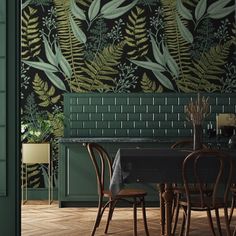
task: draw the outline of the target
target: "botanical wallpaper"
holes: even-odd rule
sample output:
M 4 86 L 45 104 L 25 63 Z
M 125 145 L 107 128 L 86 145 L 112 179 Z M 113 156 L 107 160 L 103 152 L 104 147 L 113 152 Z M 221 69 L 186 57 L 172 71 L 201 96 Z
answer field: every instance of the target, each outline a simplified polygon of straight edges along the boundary
M 235 0 L 89 0 L 24 0 L 22 4 L 22 21 L 21 44 L 22 55 L 21 72 L 21 122 L 22 142 L 39 142 L 50 141 L 52 145 L 53 168 L 54 185 L 57 185 L 58 151 L 58 138 L 63 136 L 63 94 L 70 92 L 80 93 L 85 92 L 115 93 L 146 92 L 161 93 L 165 92 L 186 93 L 190 92 L 229 93 L 236 93 L 236 45 Z M 29 187 L 43 187 L 47 185 L 47 166 L 43 164 L 36 164 L 28 167 Z

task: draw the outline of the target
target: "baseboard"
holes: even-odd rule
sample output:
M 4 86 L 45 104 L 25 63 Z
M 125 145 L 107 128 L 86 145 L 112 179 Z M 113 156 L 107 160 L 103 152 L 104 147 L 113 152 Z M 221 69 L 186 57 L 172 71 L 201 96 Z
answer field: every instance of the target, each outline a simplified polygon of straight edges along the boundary
M 47 200 L 49 196 L 48 193 L 48 189 L 42 188 L 28 188 L 27 191 L 27 199 L 30 200 Z M 53 189 L 52 199 L 50 200 L 58 200 L 58 189 Z M 26 190 L 24 190 L 24 200 L 26 197 L 25 198 Z

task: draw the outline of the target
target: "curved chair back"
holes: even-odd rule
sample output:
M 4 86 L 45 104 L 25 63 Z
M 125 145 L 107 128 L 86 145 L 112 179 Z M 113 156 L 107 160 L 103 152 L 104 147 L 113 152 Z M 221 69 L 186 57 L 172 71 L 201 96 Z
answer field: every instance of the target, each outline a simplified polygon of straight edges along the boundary
M 191 139 L 183 139 L 185 140 L 180 140 L 175 143 L 171 146 L 171 149 L 175 149 L 180 148 L 178 149 L 184 148 L 193 149 L 193 140 Z M 204 144 L 203 143 L 203 148 L 207 148 L 208 147 Z
M 109 189 L 108 188 L 112 174 L 112 163 L 108 154 L 104 148 L 98 144 L 96 143 L 88 143 L 86 145 L 88 152 L 93 164 L 96 174 L 98 190 L 98 193 L 100 196 L 103 195 L 105 189 Z
M 182 172 L 185 190 L 186 194 L 187 202 L 191 205 L 193 197 L 198 202 L 202 208 L 209 206 L 215 207 L 217 203 L 217 200 L 222 199 L 223 203 L 227 205 L 229 190 L 231 184 L 233 168 L 232 160 L 229 155 L 218 150 L 208 149 L 203 149 L 190 153 L 185 159 L 182 168 Z M 212 190 L 213 190 L 210 196 L 207 196 L 204 192 L 204 187 L 207 183 L 211 183 Z M 195 188 L 195 193 L 191 192 L 191 183 L 196 183 Z

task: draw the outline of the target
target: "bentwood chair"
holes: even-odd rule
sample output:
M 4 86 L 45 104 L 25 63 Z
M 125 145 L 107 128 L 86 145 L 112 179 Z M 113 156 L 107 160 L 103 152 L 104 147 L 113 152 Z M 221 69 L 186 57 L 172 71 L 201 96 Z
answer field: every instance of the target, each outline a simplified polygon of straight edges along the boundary
M 185 191 L 184 186 L 182 185 L 177 185 L 175 182 L 173 185 L 174 200 L 173 202 L 172 213 L 173 225 L 172 229 L 172 233 L 174 236 L 176 229 L 178 220 L 179 212 L 179 201 L 181 197 L 181 196 Z M 193 148 L 193 140 L 191 139 L 185 139 L 175 142 L 171 147 L 171 149 L 181 149 L 192 150 Z M 206 186 L 204 190 L 206 194 L 211 194 L 211 190 L 208 188 Z M 195 193 L 194 184 L 191 189 L 191 190 L 193 194 Z M 208 147 L 204 144 L 203 143 L 203 148 L 207 148 Z
M 187 149 L 192 150 L 193 148 L 193 140 L 191 139 L 183 139 L 185 140 L 180 140 L 174 143 L 171 147 L 171 149 Z M 203 143 L 202 148 L 206 148 L 208 147 L 204 144 Z
M 98 209 L 96 218 L 94 226 L 92 231 L 91 236 L 95 235 L 96 229 L 99 227 L 102 216 L 107 206 L 109 209 L 107 221 L 105 229 L 105 234 L 107 234 L 110 221 L 111 221 L 114 209 L 119 201 L 125 201 L 132 204 L 133 208 L 133 217 L 134 215 L 133 223 L 133 235 L 137 236 L 137 206 L 141 204 L 143 217 L 145 231 L 147 236 L 149 236 L 149 233 L 147 223 L 145 205 L 145 197 L 148 193 L 144 190 L 140 189 L 123 189 L 116 195 L 114 197 L 109 189 L 109 185 L 112 175 L 112 163 L 110 158 L 108 154 L 104 148 L 98 144 L 94 143 L 87 143 L 86 146 L 90 157 L 93 163 L 96 174 L 97 180 L 97 186 L 99 199 L 98 204 Z M 109 199 L 103 204 L 103 198 Z
M 184 197 L 183 195 L 179 201 L 180 206 L 183 210 L 183 220 L 180 235 L 183 235 L 183 231 L 185 236 L 189 235 L 191 215 L 191 211 L 206 211 L 207 213 L 209 224 L 212 234 L 212 235 L 216 235 L 214 228 L 211 213 L 212 209 L 215 211 L 217 227 L 221 236 L 222 234 L 221 225 L 219 215 L 219 209 L 223 209 L 226 228 L 226 235 L 229 236 L 231 235 L 229 223 L 228 212 L 228 200 L 232 177 L 233 168 L 232 159 L 226 154 L 218 150 L 206 149 L 195 151 L 189 154 L 185 159 L 182 166 L 182 173 L 185 192 Z M 206 181 L 211 181 L 212 191 L 210 195 L 205 194 L 204 189 Z M 194 195 L 191 191 L 191 184 L 193 181 L 197 183 L 196 185 Z
M 230 191 L 232 195 L 231 205 L 230 210 L 229 220 L 231 223 L 231 221 L 233 214 L 234 209 L 236 204 L 236 185 L 234 184 L 233 184 L 230 189 Z

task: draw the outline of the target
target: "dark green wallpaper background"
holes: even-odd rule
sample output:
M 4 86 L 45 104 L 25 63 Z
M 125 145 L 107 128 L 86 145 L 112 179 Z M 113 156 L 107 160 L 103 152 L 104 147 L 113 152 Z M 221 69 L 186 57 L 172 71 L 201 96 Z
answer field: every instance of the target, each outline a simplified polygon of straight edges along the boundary
M 54 174 L 54 183 L 57 184 L 57 172 L 58 150 L 57 139 L 63 135 L 63 94 L 70 92 L 100 92 L 104 93 L 155 92 L 160 93 L 169 92 L 186 93 L 190 92 L 229 93 L 236 93 L 236 45 L 235 0 L 110 0 L 27 0 L 22 3 L 22 54 L 21 77 L 21 112 L 22 142 L 36 142 L 51 141 L 53 148 Z M 29 183 L 30 187 L 42 187 L 47 181 L 47 165 L 33 165 L 30 169 L 31 175 Z

